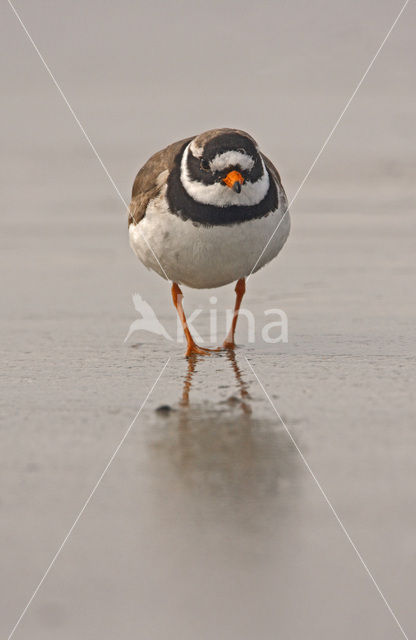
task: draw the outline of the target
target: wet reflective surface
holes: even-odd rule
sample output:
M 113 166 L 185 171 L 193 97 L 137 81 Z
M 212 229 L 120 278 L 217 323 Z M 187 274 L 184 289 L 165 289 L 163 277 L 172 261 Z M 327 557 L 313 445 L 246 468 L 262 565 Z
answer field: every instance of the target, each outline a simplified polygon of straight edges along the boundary
M 240 404 L 243 414 L 251 414 L 250 396 L 247 382 L 244 380 L 241 369 L 237 362 L 236 354 L 234 349 L 228 349 L 221 355 L 231 364 L 230 368 L 233 374 L 238 391 L 239 397 L 232 396 L 222 403 L 235 404 Z M 197 374 L 197 362 L 203 360 L 203 356 L 193 355 L 187 359 L 188 369 L 184 381 L 180 406 L 189 408 L 190 402 L 190 396 L 192 385 Z M 184 419 L 189 420 L 188 414 L 184 412 Z
M 169 285 L 140 266 L 128 248 L 124 209 L 7 6 L 2 6 L 3 96 L 1 259 L 3 312 L 0 320 L 2 385 L 0 443 L 0 636 L 6 638 L 168 358 L 170 362 L 16 632 L 15 639 L 53 640 L 133 638 L 157 640 L 334 640 L 391 640 L 402 636 L 250 370 L 248 358 L 410 638 L 415 634 L 415 494 L 414 195 L 413 84 L 414 8 L 409 5 L 409 16 L 399 24 L 295 203 L 292 235 L 279 259 L 249 280 L 244 305 L 256 318 L 255 343 L 247 343 L 246 318 L 237 329 L 238 350 L 185 361 L 185 346 L 144 331 L 123 340 L 137 315 L 131 297 L 136 291 L 150 304 L 172 338 L 177 335 Z M 211 3 L 179 11 L 176 4 L 32 3 L 22 1 L 16 4 L 126 199 L 137 168 L 155 150 L 170 141 L 216 125 L 240 126 L 251 131 L 280 168 L 289 197 L 294 194 L 349 94 L 398 11 L 395 3 L 363 4 L 353 13 L 349 3 L 268 5 Z M 267 309 L 282 308 L 289 317 L 289 344 L 265 344 L 260 337 Z M 184 290 L 186 310 L 202 308 L 195 325 L 208 345 L 212 292 Z M 220 344 L 225 337 L 224 310 L 234 304 L 233 286 L 216 291 Z M 221 73 L 224 62 L 253 43 L 250 54 L 229 73 Z M 251 37 L 253 25 L 261 25 L 261 36 Z

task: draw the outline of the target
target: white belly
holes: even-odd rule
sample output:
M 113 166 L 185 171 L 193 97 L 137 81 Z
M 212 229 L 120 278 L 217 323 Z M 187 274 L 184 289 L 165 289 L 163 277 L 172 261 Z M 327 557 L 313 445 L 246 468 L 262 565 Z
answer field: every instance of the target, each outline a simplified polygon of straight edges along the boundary
M 287 239 L 290 228 L 290 220 L 284 195 L 280 199 L 279 209 L 261 218 L 230 226 L 220 226 L 206 227 L 194 224 L 191 220 L 184 221 L 178 216 L 168 212 L 164 189 L 160 196 L 149 204 L 144 218 L 136 225 L 130 225 L 129 231 L 131 247 L 144 265 L 172 281 L 194 288 L 210 288 L 223 286 L 249 275 L 254 267 L 256 271 L 276 257 Z M 278 225 L 279 227 L 257 265 L 255 265 L 270 238 Z

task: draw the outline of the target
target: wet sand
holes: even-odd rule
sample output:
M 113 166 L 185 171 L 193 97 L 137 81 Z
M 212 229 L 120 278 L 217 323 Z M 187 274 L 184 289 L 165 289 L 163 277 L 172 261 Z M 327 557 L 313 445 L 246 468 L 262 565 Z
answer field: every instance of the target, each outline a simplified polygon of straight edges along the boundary
M 416 632 L 414 605 L 415 568 L 414 295 L 415 278 L 414 85 L 410 84 L 413 6 L 395 32 L 292 209 L 293 229 L 286 248 L 275 262 L 250 279 L 245 305 L 261 324 L 265 308 L 282 308 L 289 317 L 289 344 L 244 344 L 244 325 L 240 330 L 235 358 L 223 354 L 188 362 L 183 358 L 184 347 L 144 331 L 123 342 L 129 326 L 137 317 L 130 297 L 137 291 L 150 303 L 171 335 L 177 330 L 168 284 L 139 265 L 128 246 L 123 207 L 9 9 L 1 8 L 9 66 L 4 71 L 5 94 L 1 271 L 3 275 L 1 448 L 1 635 L 6 638 L 168 358 L 168 366 L 18 629 L 15 638 L 108 639 L 116 637 L 161 639 L 399 639 L 401 634 L 250 369 L 251 363 L 409 637 Z M 213 70 L 250 32 L 254 9 L 246 5 L 237 15 L 236 36 L 201 5 L 181 19 L 166 5 L 163 50 L 155 50 L 151 70 L 142 71 L 142 86 L 132 85 L 137 60 L 152 48 L 151 32 L 160 18 L 161 5 L 140 10 L 127 4 L 117 9 L 90 4 L 86 7 L 16 4 L 127 200 L 132 178 L 143 160 L 166 141 L 218 124 L 234 124 L 252 131 L 281 168 L 289 198 L 293 194 L 353 88 L 401 6 L 394 3 L 365 4 L 351 13 L 349 4 L 282 6 L 281 11 L 263 8 L 264 30 L 244 68 L 228 80 Z M 185 291 L 185 305 L 204 308 L 196 324 L 205 339 L 209 333 L 209 297 L 216 293 L 219 311 L 233 304 L 232 286 L 213 291 Z M 206 51 L 215 33 L 223 39 L 208 59 L 198 51 L 187 68 L 189 25 L 202 24 L 201 45 Z M 254 88 L 247 94 L 246 73 L 260 68 Z M 157 75 L 166 69 L 176 76 L 161 87 Z M 236 122 L 231 122 L 236 96 L 244 99 Z M 207 74 L 200 93 L 194 89 L 202 70 Z M 179 41 L 175 64 L 167 55 Z M 275 137 L 270 140 L 269 123 L 274 121 Z M 274 46 L 272 61 L 261 64 Z

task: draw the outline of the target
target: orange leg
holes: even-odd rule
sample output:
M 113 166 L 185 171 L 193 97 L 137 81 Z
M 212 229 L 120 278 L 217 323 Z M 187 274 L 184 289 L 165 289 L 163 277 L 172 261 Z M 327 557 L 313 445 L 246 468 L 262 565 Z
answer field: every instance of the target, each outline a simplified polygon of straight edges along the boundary
M 236 294 L 236 298 L 233 318 L 230 330 L 223 344 L 224 348 L 228 348 L 231 349 L 235 348 L 235 333 L 241 302 L 246 290 L 245 283 L 245 279 L 243 278 L 237 281 L 235 289 Z
M 184 332 L 187 342 L 187 350 L 185 356 L 188 357 L 192 354 L 209 355 L 216 349 L 211 349 L 200 347 L 196 344 L 189 330 L 187 323 L 186 318 L 182 304 L 183 295 L 181 290 L 177 283 L 173 283 L 172 288 L 172 298 L 179 317 L 181 321 Z

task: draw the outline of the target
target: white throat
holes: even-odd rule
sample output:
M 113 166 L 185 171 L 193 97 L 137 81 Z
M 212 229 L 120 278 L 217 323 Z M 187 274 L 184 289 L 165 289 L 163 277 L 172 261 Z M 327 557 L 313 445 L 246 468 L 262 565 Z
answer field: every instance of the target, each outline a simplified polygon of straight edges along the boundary
M 267 193 L 270 185 L 269 176 L 262 159 L 263 175 L 255 182 L 245 182 L 242 186 L 240 194 L 235 192 L 227 186 L 217 182 L 211 185 L 207 185 L 199 181 L 192 180 L 189 174 L 187 162 L 189 150 L 191 143 L 185 148 L 181 162 L 180 180 L 187 193 L 197 202 L 223 207 L 234 205 L 247 206 L 255 205 L 261 202 Z M 251 157 L 247 155 L 243 156 L 240 152 L 227 152 L 216 157 L 211 163 L 215 163 L 215 168 L 222 163 L 224 157 L 228 158 L 227 154 L 237 154 L 244 157 L 244 161 L 246 165 L 250 163 Z

